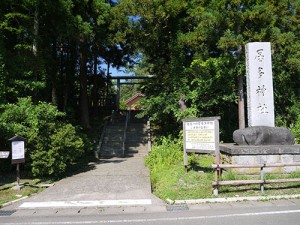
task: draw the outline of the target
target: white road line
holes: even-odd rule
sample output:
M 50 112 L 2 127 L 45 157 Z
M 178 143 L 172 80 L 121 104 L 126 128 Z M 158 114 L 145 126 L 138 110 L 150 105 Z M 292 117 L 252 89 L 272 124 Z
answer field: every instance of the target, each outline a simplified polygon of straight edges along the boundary
M 167 201 L 171 204 L 175 203 L 176 204 L 192 204 L 211 203 L 224 203 L 242 201 L 255 201 L 266 200 L 285 199 L 289 199 L 300 198 L 300 195 L 298 194 L 294 195 L 289 195 L 269 196 L 256 196 L 242 197 L 238 197 L 218 198 L 213 198 L 201 199 L 181 200 L 174 200 L 174 201 L 167 199 Z
M 38 202 L 26 202 L 19 206 L 19 208 L 46 208 L 65 207 L 88 207 L 115 206 L 120 206 L 141 205 L 151 205 L 152 203 L 151 199 L 125 199 L 123 200 L 109 200 L 89 201 L 58 201 Z
M 270 215 L 281 214 L 285 214 L 300 213 L 300 210 L 288 210 L 286 211 L 274 211 L 268 212 L 248 213 L 234 214 L 220 215 L 208 216 L 186 217 L 164 218 L 146 219 L 142 219 L 114 220 L 82 221 L 76 221 L 54 222 L 40 222 L 10 223 L 6 223 L 6 225 L 58 225 L 79 224 L 97 224 L 118 223 L 149 223 L 168 221 L 186 221 L 191 220 L 212 219 L 216 219 L 234 217 L 240 217 L 257 216 Z

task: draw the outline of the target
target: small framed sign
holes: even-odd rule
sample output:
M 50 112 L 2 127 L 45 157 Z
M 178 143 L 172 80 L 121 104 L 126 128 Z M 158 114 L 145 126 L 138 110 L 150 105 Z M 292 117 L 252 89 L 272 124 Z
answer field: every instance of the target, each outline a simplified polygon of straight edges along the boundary
M 25 163 L 25 146 L 24 141 L 25 143 L 26 138 L 17 135 L 8 140 L 12 142 L 12 152 L 11 150 L 12 156 L 12 164 L 16 164 L 17 178 L 17 183 L 16 188 L 18 188 L 20 190 L 22 186 L 20 186 L 20 168 L 19 164 L 21 163 Z
M 13 142 L 12 143 L 12 160 L 16 160 L 25 158 L 25 154 L 24 141 L 15 141 Z
M 219 154 L 219 123 L 220 117 L 201 117 L 203 118 L 185 119 L 183 121 L 183 130 L 184 152 L 184 165 L 187 171 L 188 160 L 187 159 L 187 152 L 206 153 L 214 153 Z
M 12 142 L 12 160 L 12 164 L 24 163 L 25 161 L 25 145 L 24 143 L 26 139 L 23 137 L 19 136 L 15 136 L 12 138 L 8 140 Z
M 10 152 L 8 151 L 0 151 L 0 158 L 4 158 L 4 159 L 9 157 Z

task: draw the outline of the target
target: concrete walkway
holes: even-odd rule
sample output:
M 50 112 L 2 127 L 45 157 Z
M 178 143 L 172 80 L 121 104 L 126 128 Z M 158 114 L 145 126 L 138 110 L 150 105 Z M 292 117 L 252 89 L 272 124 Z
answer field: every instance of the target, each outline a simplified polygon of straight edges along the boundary
M 142 157 L 116 158 L 102 159 L 99 162 L 91 164 L 89 170 L 64 179 L 58 182 L 53 186 L 48 188 L 34 197 L 30 198 L 25 201 L 26 204 L 22 204 L 20 208 L 39 208 L 38 203 L 43 207 L 51 206 L 56 208 L 56 205 L 50 202 L 74 202 L 72 203 L 75 207 L 77 202 L 86 202 L 86 206 L 89 206 L 88 200 L 92 206 L 118 206 L 123 204 L 134 205 L 143 205 L 147 206 L 152 205 L 163 205 L 162 201 L 155 197 L 151 192 L 149 173 L 148 169 L 144 166 L 144 160 Z M 61 205 L 57 203 L 57 208 Z M 98 205 L 94 202 L 99 201 Z M 109 203 L 105 204 L 104 200 Z
M 136 211 L 156 211 L 165 210 L 165 203 L 151 193 L 151 188 L 149 172 L 148 168 L 143 164 L 148 151 L 146 142 L 141 142 L 142 139 L 131 139 L 125 157 L 119 157 L 116 155 L 105 156 L 94 163 L 90 163 L 88 167 L 85 171 L 61 180 L 42 192 L 21 202 L 7 208 L 8 209 L 17 209 L 17 213 L 24 213 L 27 215 L 32 213 L 36 214 L 42 211 L 52 209 L 56 209 L 76 208 L 76 209 L 93 207 L 100 208 L 111 212 L 113 208 L 119 211 L 131 210 Z M 129 130 L 129 135 L 137 136 L 133 134 L 137 132 L 137 126 L 139 129 L 139 136 L 143 133 L 145 126 L 134 124 Z

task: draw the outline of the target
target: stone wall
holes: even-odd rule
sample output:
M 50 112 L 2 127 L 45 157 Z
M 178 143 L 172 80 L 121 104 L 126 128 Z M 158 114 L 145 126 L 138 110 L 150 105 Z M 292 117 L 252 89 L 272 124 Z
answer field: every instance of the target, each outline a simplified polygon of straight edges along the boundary
M 221 163 L 228 164 L 250 165 L 257 164 L 265 163 L 269 164 L 280 163 L 287 163 L 300 162 L 300 145 L 273 146 L 240 146 L 232 144 L 220 144 L 221 158 Z M 300 167 L 296 166 L 291 166 L 289 167 L 279 167 L 265 168 L 263 171 L 273 173 L 288 173 L 300 170 Z M 236 168 L 231 170 L 238 173 L 247 174 L 259 174 L 260 168 Z

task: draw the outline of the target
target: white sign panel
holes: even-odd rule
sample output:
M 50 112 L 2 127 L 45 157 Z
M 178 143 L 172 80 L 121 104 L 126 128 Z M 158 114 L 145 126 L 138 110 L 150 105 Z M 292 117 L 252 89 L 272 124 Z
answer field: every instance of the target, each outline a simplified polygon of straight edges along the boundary
M 10 152 L 8 151 L 0 151 L 0 158 L 8 158 Z
M 206 153 L 215 153 L 217 157 L 219 154 L 219 121 L 220 117 L 201 117 L 203 118 L 187 119 L 183 119 L 183 130 L 184 152 L 184 163 L 186 173 L 187 171 L 188 159 L 187 152 Z
M 246 64 L 247 86 L 247 94 L 248 116 L 248 126 L 266 126 L 273 127 L 275 126 L 274 111 L 273 83 L 272 75 L 271 46 L 270 42 L 255 42 L 253 43 L 248 43 L 246 46 Z
M 190 149 L 209 150 L 215 150 L 215 130 L 214 132 L 215 126 L 215 121 L 199 121 L 195 122 L 186 122 L 185 129 L 185 137 L 186 149 Z
M 12 144 L 12 160 L 23 159 L 25 158 L 25 154 L 24 141 L 13 141 Z
M 206 118 L 190 119 L 183 120 L 184 134 L 184 147 L 186 151 L 195 152 L 203 152 L 215 151 L 217 148 L 219 140 L 219 131 L 218 118 L 216 117 L 204 117 Z

